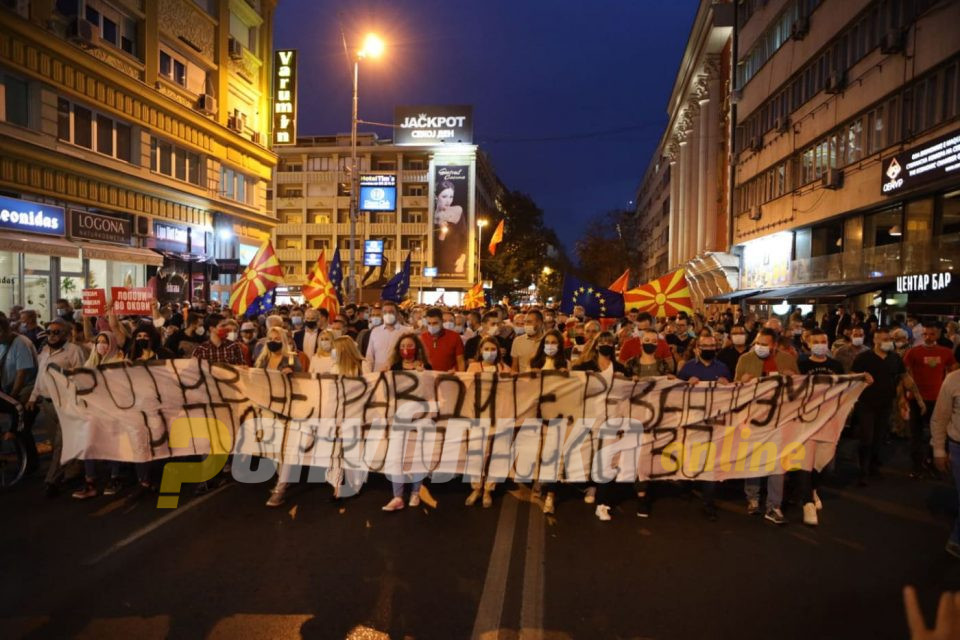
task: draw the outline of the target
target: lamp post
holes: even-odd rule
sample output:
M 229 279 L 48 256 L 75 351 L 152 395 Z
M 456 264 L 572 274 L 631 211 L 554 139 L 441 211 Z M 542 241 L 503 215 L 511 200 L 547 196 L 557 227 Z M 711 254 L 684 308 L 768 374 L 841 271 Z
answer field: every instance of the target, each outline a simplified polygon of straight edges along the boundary
M 482 282 L 481 264 L 482 242 L 482 229 L 488 225 L 488 220 L 484 218 L 477 218 L 477 224 L 478 230 L 477 235 L 478 239 L 477 248 L 477 282 Z
M 359 179 L 357 163 L 358 90 L 359 63 L 361 59 L 378 57 L 383 53 L 384 43 L 375 34 L 368 34 L 365 39 L 362 48 L 355 53 L 353 61 L 353 82 L 351 128 L 351 180 L 350 203 L 350 245 L 349 268 L 349 297 L 352 303 L 359 303 L 358 296 L 356 258 L 356 225 L 358 213 L 358 199 Z

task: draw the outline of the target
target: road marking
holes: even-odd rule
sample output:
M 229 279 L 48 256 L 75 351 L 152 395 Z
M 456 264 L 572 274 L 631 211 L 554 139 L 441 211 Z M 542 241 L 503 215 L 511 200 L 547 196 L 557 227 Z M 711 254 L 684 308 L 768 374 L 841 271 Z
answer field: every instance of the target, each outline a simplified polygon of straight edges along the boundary
M 519 503 L 517 499 L 508 495 L 503 500 L 488 567 L 471 637 L 475 640 L 499 637 L 501 619 L 507 584 Z
M 177 508 L 119 541 L 100 554 L 81 563 L 88 566 L 96 564 L 149 534 L 195 507 L 205 502 L 229 487 L 234 486 L 235 483 L 228 483 L 201 496 L 195 498 L 185 505 Z
M 545 544 L 545 517 L 533 502 L 529 508 L 529 518 L 522 593 L 520 623 L 520 639 L 525 640 L 539 640 L 543 638 L 544 583 Z

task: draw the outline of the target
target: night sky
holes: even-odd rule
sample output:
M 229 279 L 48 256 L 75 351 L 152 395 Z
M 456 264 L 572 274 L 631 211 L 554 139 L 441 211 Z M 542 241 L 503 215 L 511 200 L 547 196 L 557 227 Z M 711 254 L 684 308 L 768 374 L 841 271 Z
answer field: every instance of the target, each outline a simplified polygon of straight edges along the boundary
M 555 228 L 570 251 L 590 215 L 629 204 L 666 123 L 666 105 L 699 2 L 691 0 L 279 0 L 276 16 L 275 47 L 299 49 L 299 135 L 321 135 L 349 131 L 351 78 L 340 35 L 340 25 L 355 48 L 366 31 L 374 31 L 388 42 L 384 58 L 360 65 L 360 119 L 391 123 L 395 104 L 474 104 L 475 141 L 489 154 L 497 172 L 508 188 L 529 193 L 545 212 L 547 224 Z M 390 128 L 374 128 L 382 138 L 393 136 Z

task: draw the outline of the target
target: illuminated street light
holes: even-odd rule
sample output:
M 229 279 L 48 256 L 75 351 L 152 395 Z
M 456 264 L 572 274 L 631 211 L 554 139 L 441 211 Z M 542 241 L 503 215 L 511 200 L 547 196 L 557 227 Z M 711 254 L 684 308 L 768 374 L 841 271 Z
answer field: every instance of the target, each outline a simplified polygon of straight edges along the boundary
M 385 48 L 384 42 L 375 34 L 370 33 L 365 38 L 362 49 L 358 53 L 358 57 L 363 58 L 369 57 L 372 58 L 378 58 L 383 52 Z
M 481 265 L 482 243 L 482 229 L 488 225 L 488 220 L 485 218 L 478 218 L 476 222 L 478 228 L 477 237 L 477 282 L 482 282 Z

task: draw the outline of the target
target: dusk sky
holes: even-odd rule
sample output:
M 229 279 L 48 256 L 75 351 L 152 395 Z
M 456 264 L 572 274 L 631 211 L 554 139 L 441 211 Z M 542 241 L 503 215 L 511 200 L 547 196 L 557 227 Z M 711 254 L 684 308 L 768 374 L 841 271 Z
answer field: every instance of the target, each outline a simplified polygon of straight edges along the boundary
M 299 49 L 299 135 L 321 135 L 349 131 L 351 79 L 340 36 L 340 26 L 355 46 L 366 31 L 375 31 L 388 42 L 384 58 L 360 65 L 360 119 L 391 123 L 395 104 L 473 104 L 475 140 L 489 155 L 497 172 L 508 188 L 529 193 L 545 212 L 546 219 L 571 251 L 590 214 L 628 205 L 666 124 L 666 105 L 698 4 L 695 0 L 458 0 L 279 0 L 276 16 L 275 47 Z M 390 128 L 375 128 L 380 137 L 392 137 Z

